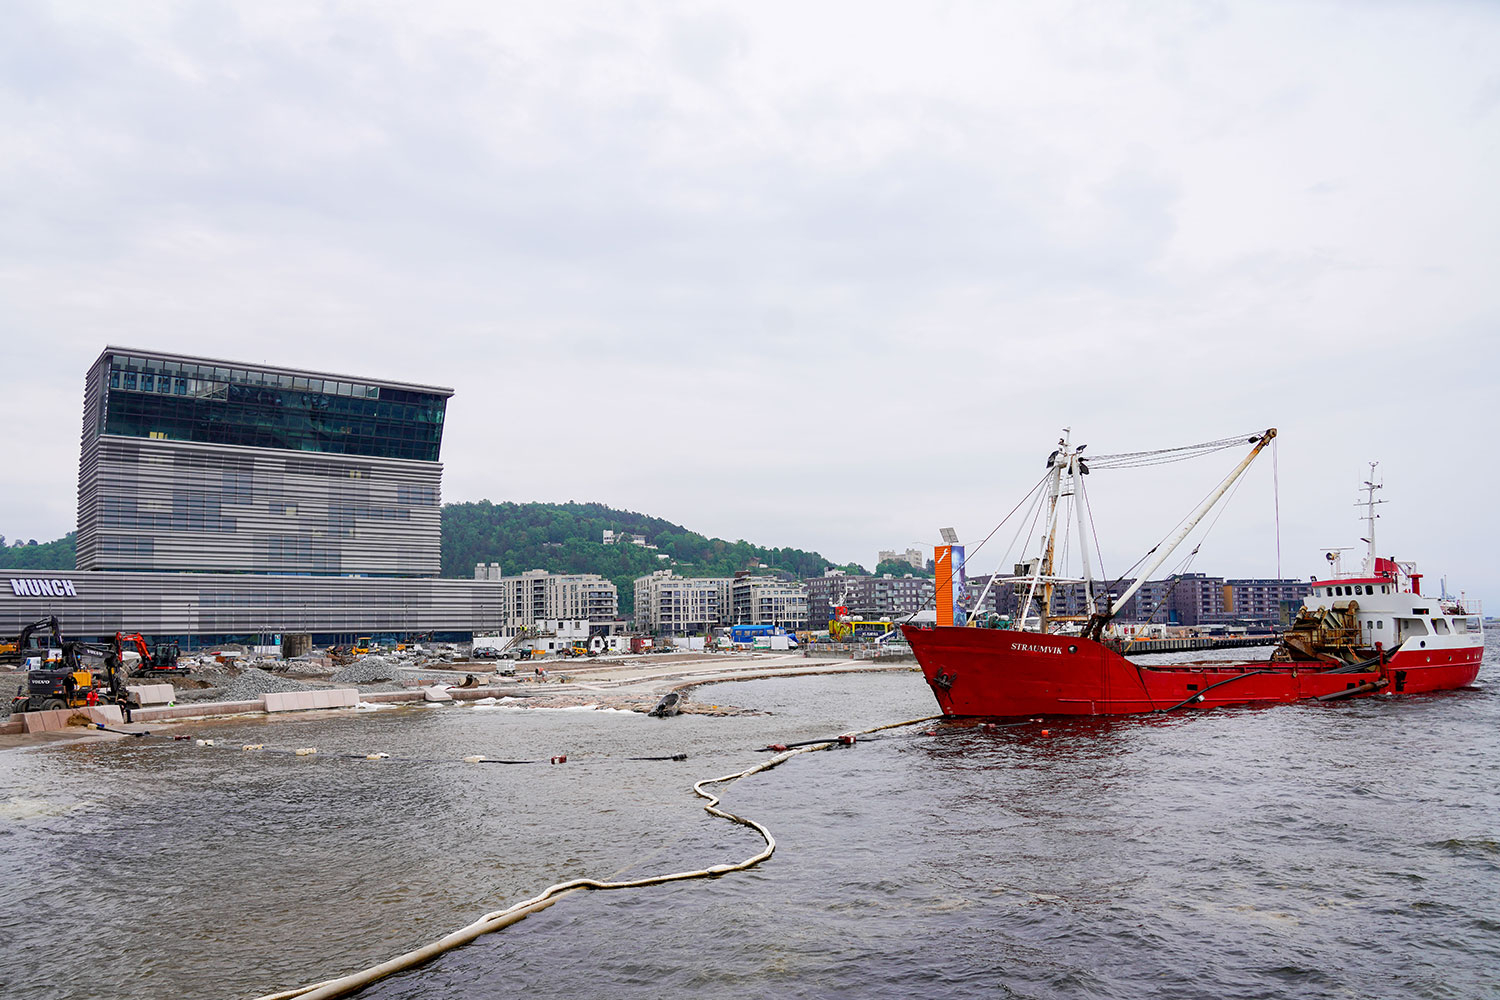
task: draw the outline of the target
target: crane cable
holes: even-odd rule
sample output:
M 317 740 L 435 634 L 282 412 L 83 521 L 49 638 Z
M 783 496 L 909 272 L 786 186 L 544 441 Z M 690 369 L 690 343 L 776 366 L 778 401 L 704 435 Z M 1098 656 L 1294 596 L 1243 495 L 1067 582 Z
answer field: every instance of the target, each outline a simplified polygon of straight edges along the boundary
M 1244 434 L 1196 444 L 1157 450 L 1106 455 L 1096 455 L 1085 460 L 1090 469 L 1110 469 L 1133 468 L 1158 465 L 1188 460 L 1231 448 L 1243 446 L 1248 440 L 1252 444 L 1260 438 L 1261 434 Z

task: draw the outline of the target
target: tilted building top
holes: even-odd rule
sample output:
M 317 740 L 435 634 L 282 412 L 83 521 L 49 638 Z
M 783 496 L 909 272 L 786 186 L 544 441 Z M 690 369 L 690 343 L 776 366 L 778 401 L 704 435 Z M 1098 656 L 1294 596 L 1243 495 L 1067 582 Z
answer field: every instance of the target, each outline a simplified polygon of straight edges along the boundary
M 106 348 L 87 374 L 79 485 L 78 569 L 416 577 L 440 573 L 441 438 L 446 405 L 453 389 L 112 346 Z

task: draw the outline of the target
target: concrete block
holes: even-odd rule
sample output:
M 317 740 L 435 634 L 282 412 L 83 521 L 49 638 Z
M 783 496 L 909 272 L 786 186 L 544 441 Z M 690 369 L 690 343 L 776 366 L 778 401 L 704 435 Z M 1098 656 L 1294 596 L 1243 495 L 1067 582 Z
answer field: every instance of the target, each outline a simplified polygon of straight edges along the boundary
M 319 690 L 311 692 L 313 699 L 313 703 L 315 708 L 323 709 L 332 707 L 332 692 L 328 690 Z
M 278 692 L 276 693 L 268 693 L 262 696 L 262 700 L 264 709 L 267 713 L 271 713 L 289 710 L 287 703 L 289 697 L 288 693 Z
M 85 711 L 94 722 L 106 725 L 123 725 L 123 714 L 121 708 L 116 705 L 99 705 L 86 707 Z
M 68 719 L 77 712 L 87 718 L 87 713 L 83 708 L 24 713 L 21 715 L 23 731 L 29 733 L 56 731 L 67 728 Z
M 359 700 L 373 704 L 406 702 L 422 700 L 422 694 L 418 691 L 404 691 L 368 692 L 359 696 Z
M 175 700 L 175 690 L 171 684 L 154 684 L 150 685 L 128 685 L 127 690 L 134 704 L 144 707 L 154 705 L 165 705 Z
M 335 689 L 330 692 L 334 699 L 333 704 L 338 707 L 354 707 L 358 705 L 359 701 L 359 692 L 357 688 L 351 688 L 349 689 Z

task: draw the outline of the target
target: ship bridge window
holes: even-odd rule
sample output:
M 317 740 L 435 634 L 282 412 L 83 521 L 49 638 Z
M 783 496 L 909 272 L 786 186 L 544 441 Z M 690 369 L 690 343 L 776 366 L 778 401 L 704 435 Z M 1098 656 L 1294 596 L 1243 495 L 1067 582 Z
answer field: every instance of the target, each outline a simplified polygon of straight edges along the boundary
M 1398 639 L 1404 639 L 1409 636 L 1424 636 L 1430 633 L 1423 619 L 1413 618 L 1397 618 Z
M 1440 618 L 1435 618 L 1431 621 L 1436 634 L 1443 635 L 1450 634 L 1450 629 L 1447 620 Z

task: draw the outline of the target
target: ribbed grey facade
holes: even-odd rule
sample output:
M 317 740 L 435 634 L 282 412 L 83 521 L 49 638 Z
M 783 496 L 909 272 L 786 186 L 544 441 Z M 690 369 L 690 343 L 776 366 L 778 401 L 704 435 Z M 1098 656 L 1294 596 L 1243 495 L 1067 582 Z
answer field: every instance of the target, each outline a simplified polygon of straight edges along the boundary
M 124 630 L 196 645 L 288 632 L 312 632 L 317 641 L 340 641 L 355 634 L 466 633 L 503 627 L 507 612 L 504 587 L 487 580 L 439 580 L 441 529 L 441 431 L 450 389 L 109 346 L 86 375 L 79 480 L 77 572 L 16 572 L 0 579 L 0 634 L 15 634 L 24 623 L 56 614 L 69 637 L 100 638 Z
M 86 570 L 125 571 L 142 570 L 436 577 L 440 571 L 441 464 L 289 453 L 264 449 L 100 436 L 95 438 L 81 463 L 77 567 Z
M 416 427 L 399 412 L 415 410 L 405 399 L 446 400 L 453 390 L 109 347 L 87 374 L 79 486 L 78 569 L 424 577 L 440 574 L 441 463 L 375 454 L 341 454 L 327 449 L 435 451 L 440 443 L 442 405 L 437 406 L 438 427 Z M 223 442 L 273 442 L 291 437 L 300 449 Z M 335 412 L 340 403 L 370 409 L 370 415 Z M 431 440 L 415 442 L 418 430 Z
M 306 631 L 325 636 L 436 631 L 461 633 L 502 628 L 506 618 L 502 588 L 487 581 L 436 579 L 352 578 L 108 572 L 43 572 L 15 570 L 0 579 L 0 634 L 15 634 L 22 624 L 56 614 L 69 637 L 103 637 L 118 631 L 141 631 L 153 636 L 202 639 Z

